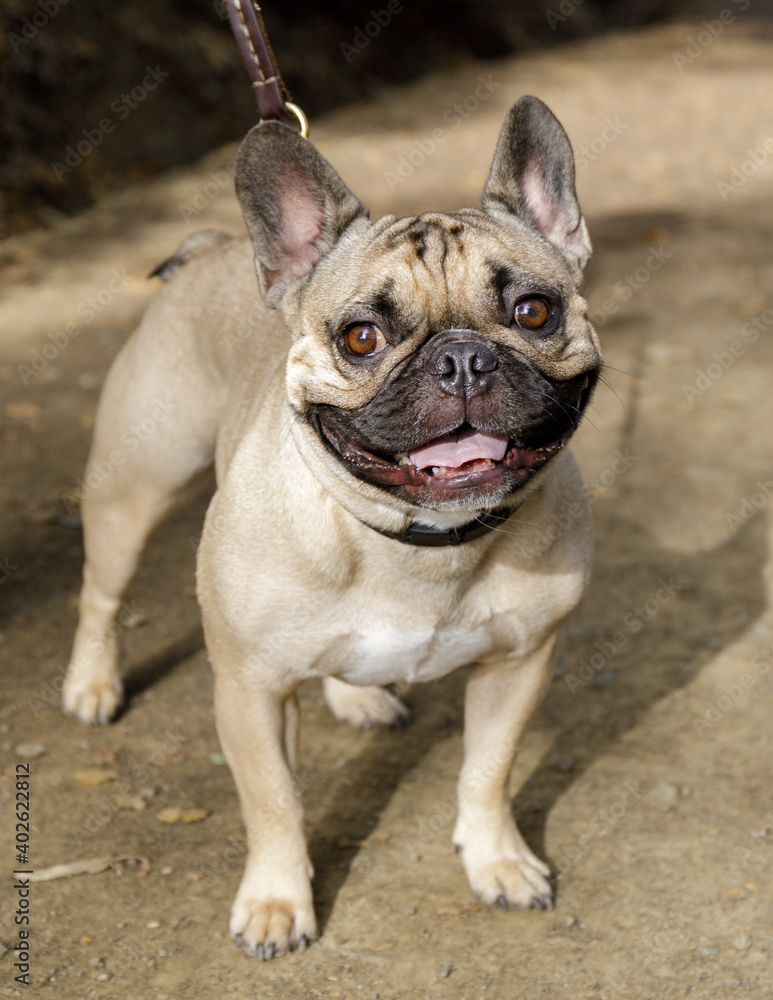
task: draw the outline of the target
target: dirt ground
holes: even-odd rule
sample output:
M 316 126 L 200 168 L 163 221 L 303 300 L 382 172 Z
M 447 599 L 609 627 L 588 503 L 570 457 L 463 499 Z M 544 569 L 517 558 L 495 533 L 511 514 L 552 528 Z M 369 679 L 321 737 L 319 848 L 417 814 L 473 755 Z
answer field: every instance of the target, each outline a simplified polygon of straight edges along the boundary
M 770 776 L 773 637 L 768 502 L 773 493 L 770 428 L 773 424 L 773 106 L 770 99 L 773 32 L 763 24 L 729 22 L 713 35 L 696 20 L 497 63 L 476 64 L 313 123 L 313 138 L 375 215 L 476 204 L 506 108 L 523 92 L 540 95 L 562 119 L 578 152 L 578 186 L 596 250 L 586 287 L 605 350 L 606 379 L 574 447 L 591 490 L 597 533 L 596 569 L 591 591 L 563 630 L 554 682 L 531 727 L 513 775 L 514 808 L 528 841 L 557 871 L 557 906 L 553 912 L 506 913 L 475 905 L 450 842 L 461 753 L 461 674 L 409 692 L 414 722 L 403 732 L 351 731 L 334 722 L 314 685 L 304 691 L 301 768 L 322 938 L 308 951 L 262 964 L 239 953 L 227 937 L 227 915 L 241 874 L 244 840 L 235 788 L 219 753 L 212 712 L 212 686 L 193 591 L 194 557 L 205 501 L 163 529 L 151 545 L 121 616 L 129 708 L 110 728 L 82 728 L 62 716 L 57 700 L 75 621 L 82 549 L 74 495 L 84 466 L 97 398 L 108 365 L 157 287 L 144 276 L 194 228 L 243 229 L 227 174 L 232 146 L 148 186 L 130 189 L 76 220 L 0 243 L 1 406 L 0 647 L 3 683 L 0 729 L 3 868 L 15 863 L 14 777 L 17 761 L 31 764 L 30 857 L 34 869 L 82 859 L 131 857 L 102 872 L 31 885 L 31 985 L 50 997 L 161 1000 L 182 997 L 400 998 L 657 1000 L 735 996 L 773 998 L 773 807 Z M 15 978 L 18 892 L 4 875 L 0 956 L 0 996 L 27 995 Z M 464 119 L 450 109 L 474 94 L 483 76 L 489 93 Z

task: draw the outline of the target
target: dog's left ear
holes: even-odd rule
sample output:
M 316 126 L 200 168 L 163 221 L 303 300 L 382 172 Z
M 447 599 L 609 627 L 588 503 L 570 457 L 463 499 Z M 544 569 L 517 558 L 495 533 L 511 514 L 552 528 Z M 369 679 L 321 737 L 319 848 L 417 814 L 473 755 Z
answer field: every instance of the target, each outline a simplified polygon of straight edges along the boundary
M 518 100 L 509 112 L 501 133 L 488 180 L 484 189 L 483 204 L 486 209 L 502 208 L 514 214 L 538 232 L 562 253 L 578 281 L 591 254 L 591 244 L 575 191 L 575 168 L 572 147 L 562 126 L 546 105 L 535 97 L 527 96 Z
M 267 305 L 277 306 L 286 290 L 292 283 L 306 275 L 332 248 L 349 225 L 358 217 L 367 218 L 367 212 L 313 145 L 288 126 L 275 122 L 264 122 L 254 127 L 244 139 L 237 153 L 235 165 L 235 189 L 254 248 L 257 272 Z

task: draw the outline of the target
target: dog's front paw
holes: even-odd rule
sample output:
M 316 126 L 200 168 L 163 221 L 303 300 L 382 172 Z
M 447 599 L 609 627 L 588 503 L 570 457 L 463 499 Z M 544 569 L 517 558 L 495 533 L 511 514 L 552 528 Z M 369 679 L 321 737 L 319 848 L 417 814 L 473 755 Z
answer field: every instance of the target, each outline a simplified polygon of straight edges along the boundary
M 462 858 L 471 888 L 476 898 L 489 905 L 498 905 L 505 909 L 523 910 L 530 909 L 553 909 L 552 887 L 549 880 L 549 869 L 534 856 L 517 858 L 509 857 L 489 858 L 473 864 L 466 862 L 463 853 Z
M 229 929 L 237 944 L 248 954 L 263 960 L 279 956 L 295 949 L 304 950 L 317 936 L 316 924 L 310 893 L 308 900 L 295 900 L 261 897 L 255 895 L 242 897 L 241 891 L 232 908 Z
M 121 681 L 116 679 L 104 680 L 96 680 L 85 675 L 77 673 L 66 677 L 62 693 L 63 708 L 66 714 L 84 723 L 105 724 L 111 721 L 122 703 L 123 691 Z
M 324 678 L 323 687 L 326 701 L 336 718 L 356 728 L 370 728 L 376 726 L 406 726 L 410 719 L 410 713 L 406 705 L 395 695 L 384 688 L 377 686 L 361 686 L 352 685 L 335 678 Z

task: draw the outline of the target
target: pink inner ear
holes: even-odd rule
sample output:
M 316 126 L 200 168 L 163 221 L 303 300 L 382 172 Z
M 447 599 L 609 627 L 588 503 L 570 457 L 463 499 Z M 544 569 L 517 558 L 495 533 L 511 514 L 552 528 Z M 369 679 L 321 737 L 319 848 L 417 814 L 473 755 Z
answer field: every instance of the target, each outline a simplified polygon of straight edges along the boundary
M 565 210 L 554 202 L 543 174 L 533 163 L 524 172 L 520 180 L 520 185 L 526 208 L 534 220 L 537 229 L 548 241 L 561 248 L 567 247 L 569 232 L 572 227 Z
M 323 232 L 323 207 L 310 190 L 305 177 L 295 171 L 285 174 L 278 195 L 279 204 L 278 209 L 279 225 L 274 254 L 275 269 L 267 273 L 266 277 L 269 288 L 278 281 L 290 282 L 310 272 L 322 255 L 316 245 Z

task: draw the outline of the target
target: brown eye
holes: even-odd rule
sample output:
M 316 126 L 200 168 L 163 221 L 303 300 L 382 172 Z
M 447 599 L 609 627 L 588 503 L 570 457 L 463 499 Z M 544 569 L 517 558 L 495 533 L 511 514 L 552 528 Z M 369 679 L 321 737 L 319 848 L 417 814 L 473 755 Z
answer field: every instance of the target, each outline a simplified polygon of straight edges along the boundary
M 343 337 L 343 343 L 345 347 L 351 354 L 362 357 L 376 354 L 383 350 L 387 345 L 386 339 L 380 329 L 370 324 L 356 324 L 348 329 Z
M 538 330 L 547 325 L 552 316 L 552 310 L 550 304 L 544 299 L 539 296 L 520 300 L 516 305 L 514 315 L 517 325 L 527 330 Z

